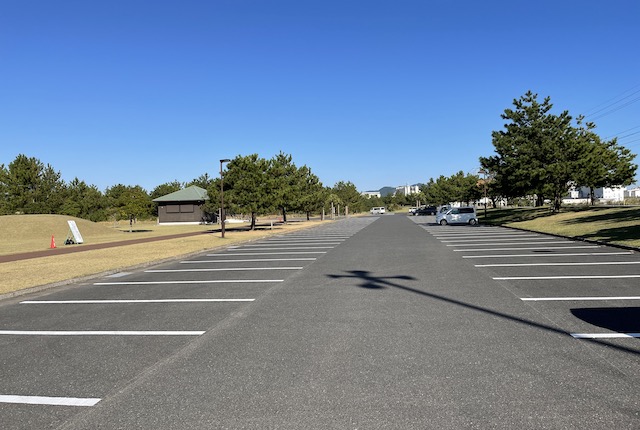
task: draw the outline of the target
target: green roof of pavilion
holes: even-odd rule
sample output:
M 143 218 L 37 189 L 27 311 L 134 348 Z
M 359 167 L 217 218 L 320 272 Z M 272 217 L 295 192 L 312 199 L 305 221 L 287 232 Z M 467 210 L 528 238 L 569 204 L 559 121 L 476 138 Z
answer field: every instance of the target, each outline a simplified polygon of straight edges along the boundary
M 202 201 L 209 200 L 206 189 L 193 185 L 178 191 L 153 199 L 153 202 L 169 202 L 192 201 Z

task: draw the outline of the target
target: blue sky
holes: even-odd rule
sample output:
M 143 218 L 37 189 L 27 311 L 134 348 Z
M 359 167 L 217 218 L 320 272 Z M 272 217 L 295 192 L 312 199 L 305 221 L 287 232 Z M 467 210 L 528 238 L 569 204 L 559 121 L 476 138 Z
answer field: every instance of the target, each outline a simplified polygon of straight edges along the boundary
M 220 159 L 255 153 L 269 159 L 281 151 L 292 155 L 297 166 L 308 165 L 328 187 L 339 181 L 351 181 L 362 191 L 427 181 L 431 177 L 478 170 L 478 157 L 492 155 L 491 132 L 502 128 L 501 113 L 528 90 L 551 98 L 555 111 L 567 110 L 574 116 L 591 113 L 601 137 L 621 136 L 620 143 L 640 153 L 640 116 L 640 56 L 640 3 L 636 0 L 491 1 L 463 0 L 308 0 L 153 0 L 68 1 L 4 0 L 0 2 L 0 163 L 7 165 L 20 153 L 52 165 L 67 182 L 76 177 L 103 190 L 117 184 L 140 185 L 149 191 L 164 182 L 189 181 L 205 173 L 217 177 Z

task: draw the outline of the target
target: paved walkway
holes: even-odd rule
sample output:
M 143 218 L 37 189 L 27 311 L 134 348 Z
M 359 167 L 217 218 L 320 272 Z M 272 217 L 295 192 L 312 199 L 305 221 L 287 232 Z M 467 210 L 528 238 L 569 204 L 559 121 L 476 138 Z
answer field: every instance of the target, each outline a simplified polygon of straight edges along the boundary
M 60 247 L 40 251 L 36 251 L 4 255 L 0 255 L 0 263 L 52 256 L 107 248 L 151 242 L 184 237 L 215 233 L 216 229 L 211 231 L 183 233 L 177 234 L 142 238 L 95 244 L 64 245 Z

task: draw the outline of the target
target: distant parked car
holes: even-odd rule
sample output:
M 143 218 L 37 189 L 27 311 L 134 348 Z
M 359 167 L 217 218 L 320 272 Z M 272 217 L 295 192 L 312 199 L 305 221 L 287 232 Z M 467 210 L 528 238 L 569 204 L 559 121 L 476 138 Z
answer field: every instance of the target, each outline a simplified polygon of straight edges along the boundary
M 370 211 L 371 214 L 385 214 L 386 212 L 386 211 L 385 207 L 373 207 Z
M 419 208 L 414 207 L 410 207 L 409 210 L 409 214 L 410 214 L 414 215 L 416 210 Z
M 416 210 L 414 213 L 415 216 L 430 215 L 435 215 L 437 212 L 437 208 L 434 206 L 425 206 Z
M 477 225 L 478 221 L 474 207 L 455 207 L 443 212 L 439 212 L 436 217 L 436 223 L 441 225 L 454 224 L 464 224 Z

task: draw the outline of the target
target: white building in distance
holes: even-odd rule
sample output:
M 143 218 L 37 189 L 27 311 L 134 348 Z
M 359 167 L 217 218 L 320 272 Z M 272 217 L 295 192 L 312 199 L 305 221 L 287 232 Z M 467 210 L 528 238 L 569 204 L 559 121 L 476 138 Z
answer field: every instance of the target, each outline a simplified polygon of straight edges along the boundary
M 381 195 L 380 191 L 367 191 L 360 193 L 364 196 L 368 198 L 376 197 L 380 198 L 381 196 Z
M 395 195 L 409 195 L 416 194 L 420 193 L 420 188 L 419 184 L 414 184 L 416 185 L 407 185 L 396 187 Z
M 595 198 L 603 203 L 620 203 L 624 202 L 624 199 L 628 192 L 625 187 L 620 186 L 616 187 L 602 187 L 593 189 Z M 569 192 L 569 198 L 562 199 L 564 204 L 578 204 L 589 203 L 590 195 L 590 189 L 587 187 L 580 187 L 578 188 L 572 188 Z

